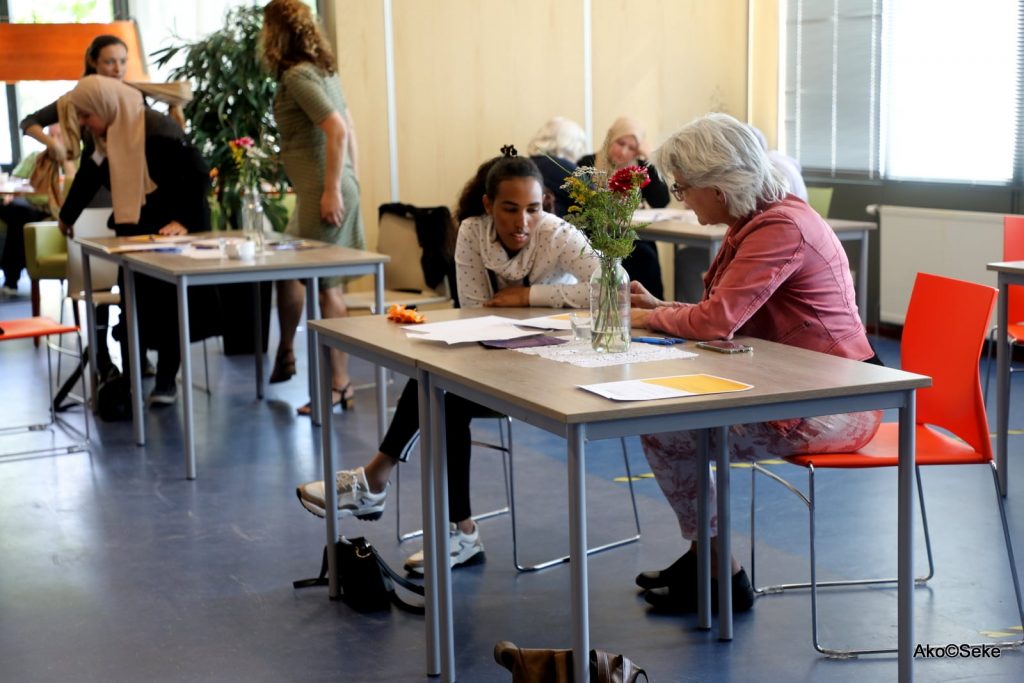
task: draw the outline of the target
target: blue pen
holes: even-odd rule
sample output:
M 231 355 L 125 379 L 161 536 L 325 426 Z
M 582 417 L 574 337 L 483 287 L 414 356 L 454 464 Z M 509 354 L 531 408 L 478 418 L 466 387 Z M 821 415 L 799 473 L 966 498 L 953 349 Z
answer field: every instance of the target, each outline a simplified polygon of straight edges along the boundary
M 673 337 L 631 337 L 631 340 L 635 342 L 649 344 L 670 346 L 676 344 L 685 343 L 685 339 Z

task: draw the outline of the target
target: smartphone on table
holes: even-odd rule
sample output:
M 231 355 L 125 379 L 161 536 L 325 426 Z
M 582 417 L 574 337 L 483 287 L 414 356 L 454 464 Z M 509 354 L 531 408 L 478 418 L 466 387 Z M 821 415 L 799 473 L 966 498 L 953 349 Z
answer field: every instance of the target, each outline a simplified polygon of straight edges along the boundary
M 753 350 L 751 346 L 734 341 L 715 340 L 696 342 L 696 347 L 721 353 L 732 354 L 737 353 L 750 352 Z

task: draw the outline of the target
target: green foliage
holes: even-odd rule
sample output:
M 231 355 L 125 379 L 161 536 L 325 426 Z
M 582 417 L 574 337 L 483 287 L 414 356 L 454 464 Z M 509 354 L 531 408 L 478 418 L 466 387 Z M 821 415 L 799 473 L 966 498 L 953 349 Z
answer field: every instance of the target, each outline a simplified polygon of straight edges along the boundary
M 633 215 L 642 202 L 641 190 L 649 181 L 646 170 L 635 165 L 616 171 L 609 179 L 606 173 L 589 166 L 580 166 L 568 177 L 563 186 L 575 202 L 570 208 L 566 220 L 579 228 L 588 238 L 592 247 L 604 258 L 615 259 L 624 259 L 632 253 L 637 236 L 636 229 L 632 222 Z
M 288 186 L 281 164 L 277 161 L 279 152 L 278 134 L 272 112 L 277 83 L 267 71 L 260 57 L 260 36 L 262 28 L 262 9 L 258 7 L 238 7 L 227 11 L 224 28 L 194 42 L 186 42 L 159 50 L 152 55 L 159 66 L 164 66 L 180 55 L 185 61 L 171 72 L 172 80 L 190 80 L 195 97 L 184 109 L 191 139 L 215 172 L 215 201 L 219 206 L 214 229 L 241 225 L 241 189 L 238 170 L 229 145 L 230 141 L 246 136 L 253 137 L 272 161 L 260 165 L 259 178 L 264 185 L 276 186 L 277 197 L 263 193 L 264 212 L 276 230 L 282 231 L 288 218 L 281 197 Z

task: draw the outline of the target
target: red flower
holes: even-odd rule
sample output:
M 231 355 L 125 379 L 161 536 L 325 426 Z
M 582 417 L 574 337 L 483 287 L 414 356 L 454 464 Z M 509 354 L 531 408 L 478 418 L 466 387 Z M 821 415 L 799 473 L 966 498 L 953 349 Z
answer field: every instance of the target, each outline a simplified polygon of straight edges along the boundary
M 611 176 L 608 182 L 608 187 L 611 191 L 619 193 L 626 193 L 635 188 L 641 188 L 645 187 L 651 182 L 646 168 L 636 165 L 632 165 L 618 170 Z

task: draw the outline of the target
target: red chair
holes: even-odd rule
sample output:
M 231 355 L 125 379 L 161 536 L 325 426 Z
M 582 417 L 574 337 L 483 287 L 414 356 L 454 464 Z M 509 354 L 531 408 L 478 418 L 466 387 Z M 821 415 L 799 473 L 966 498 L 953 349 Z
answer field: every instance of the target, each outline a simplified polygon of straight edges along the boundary
M 87 450 L 89 439 L 89 422 L 87 410 L 84 415 L 85 427 L 85 434 L 59 418 L 54 405 L 52 364 L 48 345 L 47 360 L 50 421 L 46 423 L 5 427 L 0 427 L 0 434 L 4 435 L 25 431 L 34 432 L 48 429 L 56 425 L 58 421 L 69 431 L 85 439 L 66 445 L 32 449 L 2 454 L 3 457 L 34 455 L 53 453 L 70 453 Z M 22 339 L 31 339 L 36 340 L 53 335 L 73 334 L 78 343 L 78 353 L 81 357 L 81 341 L 78 327 L 74 325 L 64 325 L 45 317 L 37 317 L 9 320 L 0 320 L 0 342 Z M 81 379 L 84 393 L 84 375 Z
M 906 318 L 901 345 L 901 365 L 904 370 L 933 377 L 933 386 L 917 392 L 916 456 L 918 489 L 930 568 L 932 564 L 919 467 L 930 465 L 988 465 L 992 473 L 1019 615 L 1024 624 L 1024 609 L 1003 500 L 1000 495 L 989 435 L 988 422 L 980 384 L 978 361 L 997 292 L 992 287 L 919 273 L 912 294 Z M 844 650 L 825 648 L 819 644 L 817 629 L 817 586 L 822 585 L 857 585 L 896 581 L 892 579 L 817 583 L 814 549 L 814 472 L 820 468 L 861 468 L 894 467 L 898 464 L 898 423 L 883 423 L 870 443 L 856 453 L 793 456 L 785 460 L 808 469 L 809 495 L 805 496 L 777 475 L 756 464 L 753 469 L 778 481 L 797 494 L 808 506 L 810 514 L 811 583 L 765 587 L 759 592 L 777 592 L 793 588 L 811 587 L 813 641 L 815 649 L 827 655 L 839 657 L 892 652 L 896 649 Z M 752 532 L 751 578 L 754 582 L 754 540 Z M 988 643 L 1009 647 L 1021 646 L 1023 639 L 1010 643 Z M 941 343 L 937 343 L 934 331 L 943 330 Z M 930 573 L 914 581 L 919 583 L 931 577 Z M 952 433 L 954 438 L 938 431 L 936 427 Z
M 1010 346 L 1020 345 L 1024 339 L 1024 286 L 1010 286 L 1008 292 L 1008 324 L 1007 335 Z M 1024 216 L 1004 216 L 1003 261 L 1024 261 Z M 994 362 L 993 357 L 998 329 L 994 326 L 991 331 L 984 393 L 986 401 Z M 1010 376 L 1019 371 L 1010 365 Z

